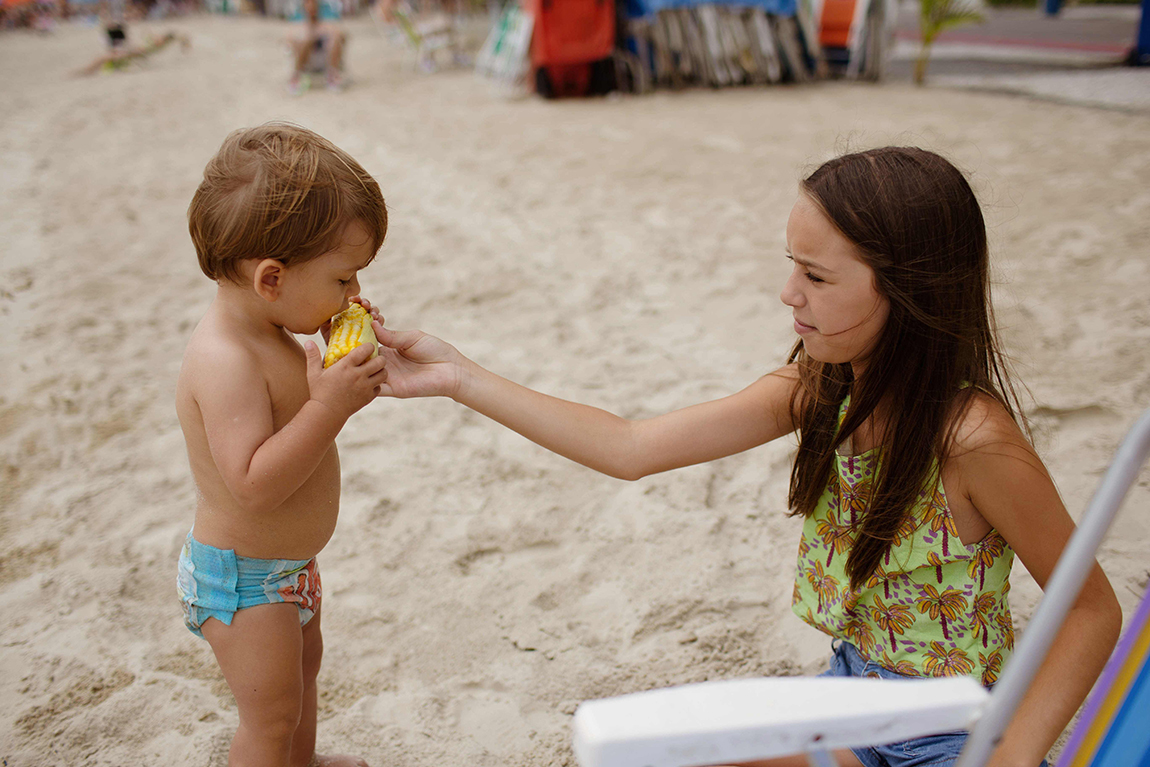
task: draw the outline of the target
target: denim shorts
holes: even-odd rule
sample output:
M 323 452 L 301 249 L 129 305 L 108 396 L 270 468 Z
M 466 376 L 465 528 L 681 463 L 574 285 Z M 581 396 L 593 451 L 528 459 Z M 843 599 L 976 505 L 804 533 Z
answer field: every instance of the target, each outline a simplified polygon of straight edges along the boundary
M 877 746 L 860 747 L 851 749 L 854 754 L 865 767 L 952 767 L 956 762 L 965 744 L 968 733 L 964 731 L 956 731 L 917 738 L 901 742 Z M 833 652 L 828 670 L 819 676 L 864 677 L 877 677 L 885 679 L 910 679 L 914 678 L 895 672 L 862 657 L 850 642 L 835 640 L 832 644 Z M 1044 759 L 1039 767 L 1049 767 Z

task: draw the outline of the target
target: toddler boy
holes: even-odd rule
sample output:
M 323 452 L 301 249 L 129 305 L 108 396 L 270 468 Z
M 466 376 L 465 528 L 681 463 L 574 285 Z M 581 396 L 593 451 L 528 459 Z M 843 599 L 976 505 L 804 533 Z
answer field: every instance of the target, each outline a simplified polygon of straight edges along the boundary
M 377 396 L 386 377 L 382 358 L 367 359 L 373 348 L 363 344 L 326 370 L 315 342 L 300 345 L 294 336 L 328 329 L 330 318 L 359 297 L 358 272 L 372 262 L 387 233 L 387 212 L 378 184 L 353 158 L 313 132 L 290 124 L 275 123 L 231 133 L 208 165 L 188 210 L 189 228 L 203 272 L 218 284 L 216 297 L 190 338 L 177 382 L 177 409 L 198 494 L 195 521 L 180 555 L 177 584 L 189 630 L 208 641 L 238 705 L 239 725 L 230 749 L 229 764 L 286 767 L 367 765 L 355 757 L 314 755 L 317 699 L 316 680 L 322 655 L 320 578 L 315 558 L 334 532 L 339 505 L 340 473 L 335 438 L 347 419 Z

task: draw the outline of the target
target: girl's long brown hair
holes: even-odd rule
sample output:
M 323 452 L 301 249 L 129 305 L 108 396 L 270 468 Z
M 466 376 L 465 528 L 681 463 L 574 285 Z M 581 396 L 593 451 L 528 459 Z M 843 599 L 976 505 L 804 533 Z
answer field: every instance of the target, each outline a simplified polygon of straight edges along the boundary
M 889 317 L 860 378 L 856 381 L 850 364 L 819 363 L 808 356 L 799 340 L 788 361 L 798 363 L 801 381 L 793 406 L 799 426 L 799 448 L 792 470 L 788 502 L 793 514 L 810 515 L 828 485 L 837 448 L 877 410 L 882 424 L 877 446 L 881 459 L 867 507 L 845 566 L 853 588 L 859 588 L 876 570 L 920 494 L 931 490 L 935 467 L 948 452 L 958 422 L 978 390 L 994 396 L 1017 421 L 1022 413 L 998 346 L 990 298 L 986 226 L 978 203 L 964 175 L 941 156 L 918 148 L 888 147 L 841 156 L 820 166 L 801 183 L 801 189 L 852 244 L 874 272 L 877 290 L 890 301 Z M 839 427 L 838 406 L 849 393 L 852 400 Z

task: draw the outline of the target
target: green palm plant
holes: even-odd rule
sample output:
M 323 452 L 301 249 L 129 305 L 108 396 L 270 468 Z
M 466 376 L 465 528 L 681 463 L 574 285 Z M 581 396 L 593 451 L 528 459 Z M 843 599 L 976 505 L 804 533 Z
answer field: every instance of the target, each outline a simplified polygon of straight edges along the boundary
M 925 80 L 931 47 L 937 35 L 948 29 L 970 23 L 980 23 L 985 19 L 970 0 L 921 0 L 920 24 L 921 38 L 921 49 L 914 68 L 914 83 L 921 86 Z

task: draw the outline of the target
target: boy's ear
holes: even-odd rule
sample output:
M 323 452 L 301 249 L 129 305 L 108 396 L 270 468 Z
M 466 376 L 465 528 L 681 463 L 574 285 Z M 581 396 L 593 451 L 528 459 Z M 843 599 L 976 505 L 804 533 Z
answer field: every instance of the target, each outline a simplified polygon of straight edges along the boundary
M 284 274 L 286 269 L 283 263 L 275 259 L 265 258 L 258 262 L 253 273 L 253 286 L 256 293 L 269 302 L 275 302 L 279 297 L 282 290 Z

